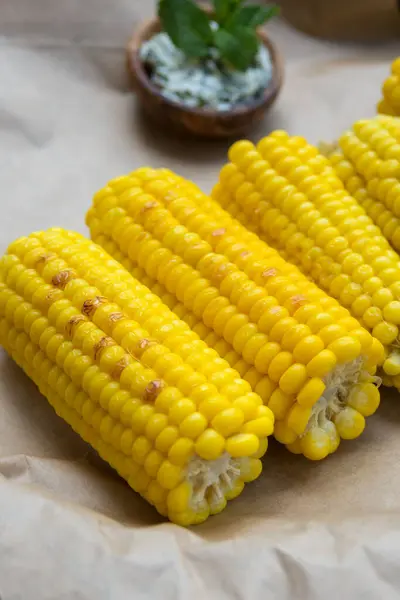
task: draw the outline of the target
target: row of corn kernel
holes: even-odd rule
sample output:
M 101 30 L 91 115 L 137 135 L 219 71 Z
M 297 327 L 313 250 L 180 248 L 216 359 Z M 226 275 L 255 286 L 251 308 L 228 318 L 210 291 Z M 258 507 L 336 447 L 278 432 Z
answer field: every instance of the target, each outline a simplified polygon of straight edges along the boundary
M 230 157 L 233 162 L 222 169 L 220 181 L 224 194 L 221 195 L 221 187 L 216 189 L 216 198 L 228 203 L 238 203 L 250 218 L 258 208 L 257 218 L 260 230 L 274 243 L 271 232 L 275 228 L 281 226 L 281 234 L 276 245 L 285 248 L 293 260 L 298 263 L 328 291 L 351 309 L 353 313 L 383 343 L 388 346 L 397 340 L 398 330 L 395 314 L 397 303 L 397 273 L 396 254 L 388 248 L 387 242 L 353 198 L 345 195 L 331 172 L 324 173 L 329 162 L 299 138 L 290 138 L 283 132 L 277 132 L 260 142 L 257 149 L 249 142 L 238 143 L 231 150 Z M 251 206 L 240 193 L 240 182 L 253 185 L 254 192 L 258 192 L 258 197 L 253 193 Z M 255 163 L 259 166 L 254 180 L 254 170 L 248 175 L 249 168 Z M 298 164 L 301 159 L 308 164 Z
M 160 174 L 154 170 L 148 169 L 140 171 L 144 191 L 154 194 L 157 198 L 159 192 L 161 200 L 167 188 L 169 197 L 174 194 L 179 208 L 179 197 L 183 198 L 184 210 L 179 215 L 180 222 L 188 227 L 192 227 L 190 215 L 195 213 L 197 206 L 213 218 L 213 222 L 207 222 L 208 234 L 204 231 L 204 224 L 201 231 L 195 230 L 201 235 L 205 235 L 215 250 L 225 255 L 233 262 L 247 273 L 246 269 L 251 269 L 254 261 L 262 258 L 270 261 L 270 268 L 275 269 L 280 276 L 284 275 L 290 278 L 290 282 L 295 282 L 298 292 L 306 292 L 308 300 L 317 302 L 324 309 L 331 309 L 335 312 L 335 316 L 344 318 L 349 316 L 348 311 L 339 305 L 337 301 L 323 292 L 318 286 L 314 285 L 293 265 L 284 260 L 274 249 L 261 242 L 259 238 L 237 222 L 235 223 L 229 214 L 217 203 L 203 193 L 192 183 L 168 171 L 164 181 L 159 181 Z M 218 225 L 220 229 L 214 229 Z
M 286 436 L 293 435 L 292 440 L 304 433 L 314 405 L 323 393 L 325 386 L 317 374 L 323 371 L 324 375 L 335 368 L 336 363 L 350 361 L 361 353 L 360 337 L 368 353 L 373 340 L 362 330 L 360 336 L 342 336 L 343 327 L 328 326 L 326 343 L 312 333 L 309 327 L 291 316 L 303 307 L 290 300 L 300 296 L 299 290 L 266 259 L 258 261 L 237 236 L 231 236 L 228 228 L 215 221 L 212 213 L 205 212 L 203 204 L 197 205 L 192 194 L 185 195 L 181 189 L 171 189 L 171 181 L 167 174 L 141 170 L 129 176 L 111 182 L 104 191 L 96 195 L 87 219 L 93 237 L 97 239 L 102 236 L 115 242 L 120 252 L 154 278 L 208 326 L 225 338 L 246 361 L 271 378 L 279 387 L 272 395 L 271 400 L 277 399 L 286 409 Z M 297 325 L 303 326 L 293 328 L 297 335 L 292 336 L 286 329 Z M 301 304 L 311 305 L 307 298 L 303 298 Z M 278 257 L 273 251 L 271 261 Z M 248 316 L 237 311 L 246 310 Z M 302 311 L 310 318 L 310 312 Z
M 391 69 L 391 75 L 383 82 L 382 91 L 383 97 L 378 104 L 377 109 L 379 113 L 395 116 L 400 116 L 400 56 L 392 62 Z
M 239 400 L 244 405 L 249 402 L 249 412 L 253 411 L 254 407 L 253 403 L 256 399 L 252 393 L 248 384 L 238 378 L 238 374 L 219 358 L 217 354 L 203 344 L 182 322 L 178 321 L 168 309 L 143 286 L 137 282 L 128 289 L 122 279 L 133 279 L 111 259 L 108 271 L 104 261 L 95 268 L 91 265 L 90 259 L 86 259 L 84 269 L 90 268 L 87 278 L 92 284 L 101 283 L 111 299 L 120 302 L 127 316 L 140 318 L 142 323 L 156 339 L 161 337 L 163 344 L 171 349 L 174 353 L 178 352 L 188 365 L 208 377 L 209 382 L 216 386 L 219 391 L 233 401 Z M 74 257 L 69 260 L 79 268 L 82 263 L 79 247 L 87 243 L 83 238 L 68 241 L 61 252 L 65 250 Z M 203 386 L 202 393 L 205 399 L 209 396 L 213 396 L 212 389 L 204 387 L 204 377 L 199 379 L 199 374 L 192 374 L 184 379 L 192 385 L 198 383 Z M 158 366 L 172 378 L 175 372 L 182 374 L 182 365 L 174 370 L 174 365 L 163 356 L 163 364 Z M 150 346 L 153 353 L 156 348 L 154 341 L 150 339 L 146 344 L 142 339 L 139 352 Z M 122 323 L 118 326 L 122 334 L 127 325 Z M 118 290 L 114 286 L 115 280 L 119 281 Z M 143 291 L 145 300 L 139 302 Z M 111 314 L 109 306 L 105 318 Z M 157 314 L 153 311 L 157 304 Z M 160 363 L 159 351 L 156 352 Z M 115 320 L 114 312 L 111 320 Z M 118 291 L 118 296 L 113 295 Z M 146 317 L 150 310 L 149 318 Z M 107 326 L 105 321 L 102 326 Z M 224 405 L 221 398 L 220 404 Z M 143 354 L 140 360 L 144 360 Z
M 340 137 L 340 144 L 343 154 L 355 170 L 365 181 L 367 191 L 373 199 L 383 204 L 392 216 L 399 217 L 400 213 L 400 120 L 387 117 L 379 117 L 366 121 L 361 121 L 354 124 L 353 129 Z
M 214 196 L 229 210 L 237 204 L 243 205 L 249 220 L 256 210 L 257 216 L 263 218 L 258 220 L 263 233 L 267 233 L 266 239 L 281 249 L 283 247 L 287 249 L 291 259 L 304 268 L 311 270 L 311 275 L 317 279 L 327 287 L 341 271 L 339 263 L 335 263 L 328 257 L 324 256 L 321 248 L 313 246 L 307 255 L 304 244 L 307 240 L 301 231 L 302 225 L 306 226 L 306 218 L 299 217 L 299 222 L 289 222 L 289 219 L 276 208 L 262 199 L 264 194 L 255 192 L 257 186 L 253 185 L 253 203 L 249 205 L 248 201 L 241 201 L 235 193 L 235 185 L 239 184 L 238 175 L 244 180 L 244 176 L 235 165 L 231 164 L 221 172 L 221 182 L 214 190 Z M 342 294 L 340 301 L 345 302 L 346 293 L 351 293 L 351 285 Z M 278 229 L 280 236 L 273 236 L 273 229 Z M 279 229 L 277 220 L 278 218 L 283 229 Z M 231 181 L 229 175 L 233 176 Z M 248 190 L 248 181 L 246 185 Z
M 385 204 L 369 193 L 367 182 L 362 176 L 358 174 L 352 162 L 345 157 L 339 150 L 329 155 L 329 158 L 336 173 L 341 180 L 349 193 L 353 195 L 368 215 L 382 231 L 385 237 L 397 251 L 400 250 L 400 219 L 393 210 L 393 206 L 396 196 L 392 201 L 393 195 L 385 195 L 391 208 L 389 209 Z M 378 188 L 377 195 L 382 195 Z M 396 211 L 400 211 L 400 203 Z M 399 200 L 400 198 L 400 188 L 399 190 Z
M 200 340 L 185 323 L 179 321 L 163 303 L 142 284 L 134 280 L 116 261 L 111 259 L 99 262 L 94 254 L 93 259 L 87 258 L 84 264 L 85 269 L 91 267 L 86 277 L 91 285 L 103 285 L 106 294 L 113 302 L 117 302 L 128 316 L 134 319 L 140 319 L 143 326 L 154 337 L 161 340 L 169 349 L 178 354 L 197 371 L 208 377 L 221 393 L 226 394 L 233 400 L 239 397 L 244 398 L 250 391 L 249 387 L 239 380 L 237 372 L 229 369 L 229 365 L 220 359 L 219 355 Z M 85 252 L 86 240 L 75 233 L 73 237 L 65 237 L 62 241 L 57 237 L 57 248 L 64 257 L 68 257 L 69 263 L 77 269 L 82 268 L 83 260 L 82 251 Z M 95 246 L 96 254 L 102 253 L 100 248 Z
M 17 331 L 28 333 L 31 341 L 44 349 L 49 363 L 49 382 L 62 391 L 67 390 L 66 377 L 70 375 L 75 386 L 82 386 L 89 399 L 79 406 L 81 418 L 93 426 L 93 420 L 104 442 L 113 430 L 119 431 L 121 450 L 130 455 L 140 468 L 139 483 L 129 482 L 138 488 L 147 482 L 148 488 L 138 490 L 151 502 L 160 497 L 162 487 L 164 502 L 157 501 L 159 512 L 167 512 L 176 520 L 205 518 L 207 511 L 204 502 L 199 513 L 185 511 L 184 515 L 174 514 L 174 501 L 179 492 L 171 493 L 179 487 L 184 474 L 185 461 L 195 452 L 207 460 L 218 458 L 224 449 L 243 452 L 247 437 L 255 442 L 258 437 L 244 432 L 235 440 L 234 434 L 226 441 L 218 431 L 232 425 L 232 417 L 237 418 L 239 410 L 234 410 L 235 414 L 224 415 L 222 410 L 209 419 L 195 409 L 203 406 L 202 397 L 215 398 L 214 412 L 221 402 L 216 389 L 185 364 L 155 340 L 136 323 L 126 318 L 117 305 L 111 305 L 98 289 L 89 285 L 82 276 L 86 275 L 93 245 L 82 238 L 80 276 L 54 251 L 62 247 L 66 237 L 57 231 L 17 242 L 11 246 L 14 253 L 2 259 L 2 277 L 6 284 L 1 291 L 0 312 Z M 238 431 L 252 423 L 259 429 L 268 417 L 264 408 L 255 402 L 256 414 L 235 424 Z M 120 417 L 119 424 L 104 409 L 104 404 Z M 98 266 L 108 257 L 99 250 Z M 207 423 L 212 420 L 218 429 L 207 429 Z M 258 452 L 260 443 L 253 443 L 253 451 Z M 63 367 L 65 372 L 56 372 L 55 367 Z M 271 434 L 273 422 L 269 419 L 268 426 Z M 202 398 L 194 397 L 197 388 Z M 261 410 L 260 419 L 253 420 Z M 131 357 L 139 352 L 136 361 Z M 151 344 L 141 344 L 151 339 Z M 191 397 L 184 398 L 187 391 Z M 47 245 L 41 243 L 45 238 Z
M 126 268 L 135 278 L 141 282 L 159 297 L 161 301 L 173 311 L 175 315 L 187 323 L 191 330 L 203 340 L 205 344 L 216 351 L 220 357 L 227 361 L 232 368 L 239 373 L 240 377 L 249 383 L 252 389 L 267 403 L 272 393 L 277 387 L 275 383 L 270 380 L 268 376 L 264 376 L 242 358 L 224 338 L 218 335 L 180 302 L 159 283 L 147 276 L 144 270 L 134 265 L 132 261 L 120 252 L 115 242 L 106 236 L 93 236 L 94 241 L 100 245 Z M 91 222 L 94 223 L 94 217 Z

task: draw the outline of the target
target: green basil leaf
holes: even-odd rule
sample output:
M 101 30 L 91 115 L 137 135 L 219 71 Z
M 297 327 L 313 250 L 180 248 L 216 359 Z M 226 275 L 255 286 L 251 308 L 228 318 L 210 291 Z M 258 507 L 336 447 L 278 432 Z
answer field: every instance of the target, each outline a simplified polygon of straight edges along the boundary
M 213 32 L 210 25 L 210 20 L 207 14 L 196 4 L 191 0 L 159 0 L 159 4 L 158 13 L 164 30 L 169 36 L 175 45 L 191 58 L 198 58 L 206 56 L 213 39 Z
M 254 29 L 242 27 L 239 26 L 228 31 L 224 29 L 220 29 L 215 32 L 214 39 L 215 45 L 219 50 L 222 58 L 235 68 L 239 70 L 246 70 L 252 63 L 257 53 L 259 46 L 259 40 Z
M 214 7 L 215 17 L 218 23 L 223 23 L 227 17 L 229 12 L 230 4 L 230 0 L 214 0 L 213 5 L 214 3 Z
M 273 17 L 279 14 L 279 7 L 274 5 L 266 6 L 246 5 L 236 9 L 228 20 L 225 25 L 226 29 L 230 30 L 238 26 L 253 28 L 255 28 L 263 24 Z
M 239 5 L 243 3 L 244 0 L 213 0 L 216 21 L 220 24 L 222 24 L 229 18 L 231 14 Z

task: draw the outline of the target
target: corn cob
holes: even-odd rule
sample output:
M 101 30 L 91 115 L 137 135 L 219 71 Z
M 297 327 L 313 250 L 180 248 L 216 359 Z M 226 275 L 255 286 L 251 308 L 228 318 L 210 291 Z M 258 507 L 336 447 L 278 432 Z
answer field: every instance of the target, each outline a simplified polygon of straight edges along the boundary
M 391 69 L 391 74 L 384 82 L 382 88 L 382 93 L 383 97 L 378 104 L 377 109 L 378 113 L 394 116 L 400 116 L 400 56 L 392 62 Z
M 366 213 L 382 231 L 383 235 L 390 243 L 395 250 L 400 251 L 400 219 L 383 203 L 370 194 L 368 190 L 368 185 L 365 179 L 358 174 L 352 162 L 346 158 L 340 150 L 335 150 L 329 157 L 333 168 L 348 192 L 355 198 Z
M 273 250 L 248 231 L 193 185 L 165 170 L 140 169 L 128 176 L 114 180 L 95 196 L 86 219 L 93 239 L 102 245 L 130 271 L 141 277 L 146 276 L 146 283 L 166 300 L 173 311 L 187 319 L 200 335 L 220 348 L 242 372 L 245 379 L 255 379 L 255 388 L 276 416 L 275 437 L 294 452 L 301 452 L 311 459 L 322 459 L 337 448 L 341 437 L 348 439 L 359 436 L 365 425 L 364 417 L 374 412 L 380 402 L 372 374 L 382 352 L 381 346 L 335 301 L 306 279 L 297 268 L 286 262 Z
M 236 143 L 230 150 L 231 162 L 221 171 L 219 184 L 214 189 L 214 197 L 229 210 L 240 208 L 257 229 L 261 236 L 279 249 L 283 249 L 294 263 L 298 264 L 303 271 L 318 282 L 320 286 L 339 300 L 386 348 L 386 359 L 384 365 L 385 381 L 400 387 L 400 358 L 398 353 L 400 314 L 400 267 L 398 255 L 391 249 L 389 243 L 356 200 L 345 191 L 342 183 L 332 169 L 330 162 L 302 138 L 288 136 L 286 132 L 278 131 L 263 139 L 257 147 L 246 141 Z
M 75 233 L 54 229 L 16 240 L 0 263 L 0 343 L 35 382 L 57 412 L 138 492 L 162 514 L 178 524 L 187 525 L 204 521 L 209 515 L 220 512 L 229 500 L 240 494 L 245 483 L 257 478 L 263 469 L 260 459 L 267 449 L 267 438 L 273 431 L 273 414 L 235 371 L 201 340 L 145 287 L 135 280 L 99 247 Z
M 339 177 L 347 191 L 356 199 L 368 215 L 381 230 L 384 236 L 388 240 L 395 250 L 400 251 L 400 201 L 396 199 L 400 197 L 400 185 L 392 178 L 385 179 L 378 176 L 367 179 L 369 173 L 361 166 L 362 174 L 357 170 L 357 162 L 365 152 L 373 152 L 376 156 L 377 164 L 380 159 L 372 147 L 357 137 L 353 130 L 342 137 L 343 147 L 347 149 L 345 154 L 339 147 L 332 150 L 327 155 L 337 176 Z M 368 126 L 372 125 L 374 129 L 374 134 L 380 136 L 382 141 L 387 143 L 389 136 L 384 129 L 381 118 L 363 123 Z M 397 142 L 390 140 L 392 149 Z M 356 123 L 353 129 L 358 129 L 360 123 Z

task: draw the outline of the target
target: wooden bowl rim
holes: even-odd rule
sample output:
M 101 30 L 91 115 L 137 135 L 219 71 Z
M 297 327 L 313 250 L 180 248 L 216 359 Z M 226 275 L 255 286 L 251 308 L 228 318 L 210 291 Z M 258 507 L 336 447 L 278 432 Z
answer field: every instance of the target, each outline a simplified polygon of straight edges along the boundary
M 185 113 L 202 117 L 226 117 L 230 119 L 236 116 L 241 117 L 267 105 L 276 97 L 283 83 L 283 61 L 275 45 L 264 31 L 259 29 L 258 34 L 261 41 L 268 49 L 271 57 L 272 67 L 272 77 L 261 98 L 245 104 L 241 104 L 227 111 L 221 111 L 206 107 L 190 107 L 165 97 L 147 75 L 140 54 L 140 50 L 143 43 L 162 30 L 159 18 L 155 17 L 141 25 L 133 34 L 127 45 L 127 57 L 128 67 L 132 75 L 143 88 L 164 103 Z

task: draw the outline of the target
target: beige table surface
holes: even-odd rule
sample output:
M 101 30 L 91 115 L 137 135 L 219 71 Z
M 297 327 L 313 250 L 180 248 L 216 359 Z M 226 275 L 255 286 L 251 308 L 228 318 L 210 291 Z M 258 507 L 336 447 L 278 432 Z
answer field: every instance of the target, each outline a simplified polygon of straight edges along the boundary
M 321 464 L 312 464 L 273 445 L 266 458 L 263 476 L 221 515 L 196 528 L 185 530 L 164 522 L 93 454 L 58 418 L 21 371 L 0 350 L 0 600 L 53 600 L 58 599 L 111 600 L 144 599 L 159 600 L 291 599 L 391 600 L 400 598 L 400 406 L 398 394 L 385 395 L 380 412 L 370 420 L 365 435 L 356 442 L 344 444 L 336 454 Z M 147 0 L 0 0 L 0 252 L 16 237 L 38 229 L 59 225 L 85 232 L 83 217 L 94 191 L 111 178 L 142 165 L 169 166 L 209 190 L 226 155 L 227 142 L 192 142 L 176 139 L 146 122 L 137 108 L 125 71 L 123 46 L 135 26 L 153 13 L 154 3 Z M 307 38 L 277 22 L 269 27 L 286 60 L 286 83 L 278 104 L 254 135 L 259 138 L 274 128 L 286 128 L 292 133 L 306 135 L 313 142 L 334 137 L 355 119 L 372 114 L 390 60 L 400 53 L 400 44 L 366 47 L 340 46 Z

